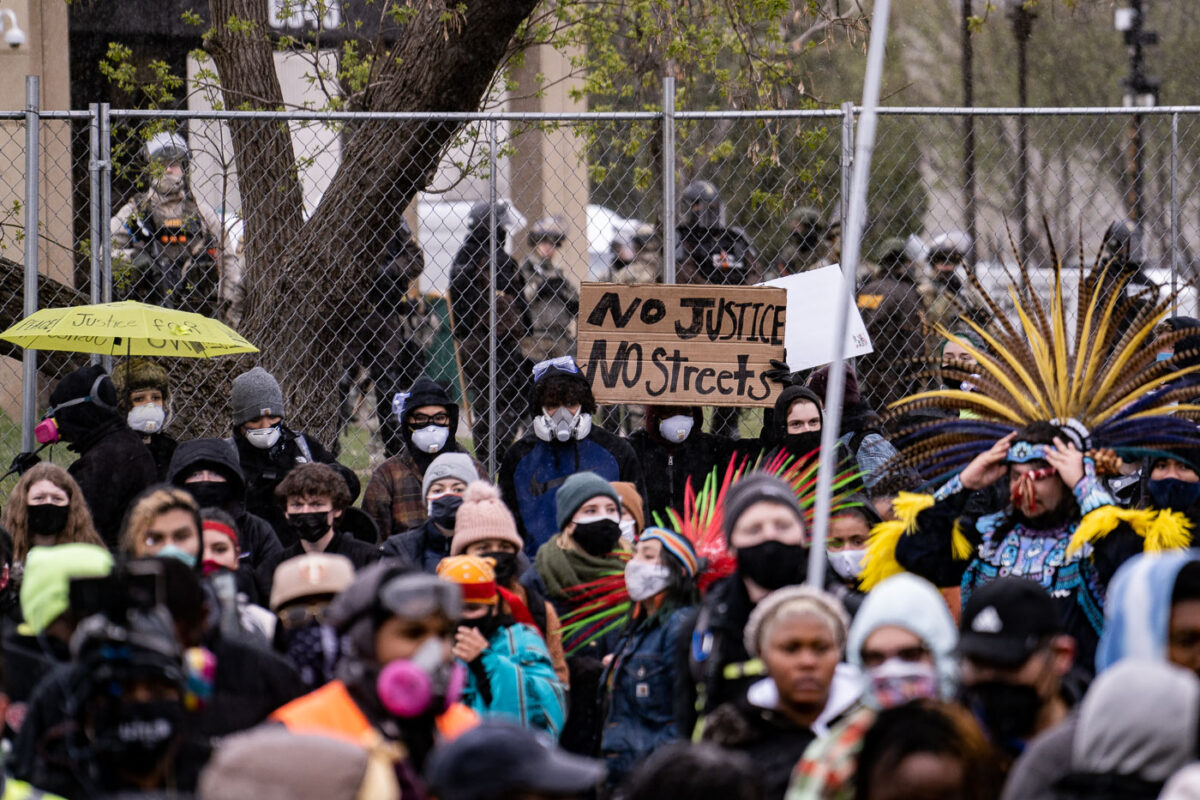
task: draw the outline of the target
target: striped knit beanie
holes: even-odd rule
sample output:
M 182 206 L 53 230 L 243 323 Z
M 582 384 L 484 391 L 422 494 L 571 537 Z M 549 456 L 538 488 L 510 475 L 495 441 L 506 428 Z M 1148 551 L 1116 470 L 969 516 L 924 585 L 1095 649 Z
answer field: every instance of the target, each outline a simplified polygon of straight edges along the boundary
M 687 537 L 680 533 L 659 527 L 650 527 L 643 532 L 638 541 L 656 540 L 660 542 L 663 548 L 681 563 L 689 577 L 694 578 L 698 570 L 698 558 L 693 545 Z

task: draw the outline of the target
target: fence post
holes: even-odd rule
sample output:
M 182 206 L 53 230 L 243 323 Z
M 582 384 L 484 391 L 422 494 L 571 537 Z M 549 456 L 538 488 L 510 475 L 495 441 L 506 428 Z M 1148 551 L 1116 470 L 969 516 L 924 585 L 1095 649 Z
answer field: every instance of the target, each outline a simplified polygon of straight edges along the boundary
M 497 258 L 496 215 L 498 197 L 497 172 L 498 120 L 492 119 L 488 127 L 489 157 L 489 320 L 488 404 L 487 469 L 493 480 L 497 475 L 496 461 L 497 416 L 496 412 L 497 344 Z
M 24 313 L 27 318 L 38 310 L 39 181 L 40 113 L 39 99 L 40 95 L 39 76 L 29 74 L 26 78 L 24 226 Z M 35 448 L 34 429 L 36 425 L 37 385 L 37 352 L 26 348 L 23 352 L 22 416 L 22 452 L 32 452 Z
M 675 80 L 673 76 L 666 76 L 663 80 L 663 112 L 662 179 L 662 211 L 661 215 L 663 258 L 663 283 L 668 284 L 676 283 L 675 204 Z
M 101 225 L 100 192 L 100 138 L 99 103 L 90 103 L 89 108 L 89 205 L 90 212 L 89 243 L 89 299 L 92 304 L 101 303 L 101 240 L 105 235 Z M 91 364 L 100 363 L 100 355 L 91 355 Z
M 100 155 L 98 177 L 100 196 L 99 220 L 101 264 L 100 301 L 106 303 L 113 301 L 113 277 L 112 268 L 111 237 L 109 233 L 109 221 L 113 217 L 111 187 L 112 170 L 110 105 L 102 102 L 99 106 L 98 134 Z M 112 355 L 103 355 L 101 361 L 107 372 L 112 373 Z
M 843 115 L 841 129 L 839 223 L 843 227 L 842 234 L 844 238 L 848 214 L 851 177 L 854 160 L 854 104 L 850 100 L 842 104 Z
M 1170 196 L 1171 219 L 1170 250 L 1171 285 L 1173 296 L 1178 290 L 1178 250 L 1179 228 L 1178 166 L 1178 128 L 1179 116 L 1177 111 L 1171 114 L 1171 163 Z M 1186 310 L 1188 315 L 1196 314 L 1197 308 L 1193 308 Z

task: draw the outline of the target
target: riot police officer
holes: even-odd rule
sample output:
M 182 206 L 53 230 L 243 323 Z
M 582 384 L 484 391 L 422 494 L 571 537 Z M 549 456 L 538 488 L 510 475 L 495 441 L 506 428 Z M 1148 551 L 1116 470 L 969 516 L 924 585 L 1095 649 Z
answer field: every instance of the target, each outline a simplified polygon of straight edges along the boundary
M 935 237 L 931 243 L 927 257 L 930 268 L 930 283 L 927 288 L 926 335 L 926 356 L 930 356 L 939 350 L 944 337 L 938 333 L 935 326 L 939 324 L 947 329 L 959 327 L 960 316 L 982 325 L 991 320 L 986 305 L 960 273 L 966 268 L 966 260 L 973 244 L 971 237 L 963 231 L 950 231 Z
M 923 246 L 914 235 L 908 239 L 893 236 L 882 244 L 876 275 L 863 284 L 857 294 L 857 304 L 873 345 L 873 352 L 858 358 L 859 383 L 865 403 L 872 409 L 880 409 L 915 390 L 913 378 L 924 355 L 923 324 L 925 309 L 925 299 L 917 266 L 923 255 Z
M 681 194 L 684 211 L 681 223 L 677 228 L 676 248 L 677 278 L 679 283 L 707 283 L 729 285 L 745 285 L 757 283 L 761 278 L 757 253 L 744 230 L 739 227 L 726 227 L 725 208 L 716 188 L 711 182 L 701 180 L 690 183 Z
M 555 261 L 567 237 L 566 226 L 556 217 L 547 217 L 536 222 L 529 228 L 528 239 L 530 251 L 521 264 L 518 271 L 523 296 L 528 312 L 529 331 L 521 347 L 525 356 L 535 362 L 575 353 L 575 318 L 578 312 L 579 293 L 577 288 Z
M 830 258 L 833 228 L 826 224 L 820 211 L 812 206 L 803 205 L 795 207 L 788 217 L 790 228 L 788 239 L 771 264 L 769 278 L 777 278 L 800 273 L 833 263 Z
M 239 300 L 240 276 L 232 237 L 226 235 L 218 215 L 207 205 L 194 198 L 188 184 L 189 155 L 186 142 L 176 133 L 158 132 L 147 140 L 142 151 L 147 164 L 149 187 L 126 203 L 109 222 L 115 258 L 124 263 L 123 275 L 118 267 L 117 294 L 120 298 L 137 300 L 211 315 L 232 310 Z
M 1142 262 L 1141 231 L 1127 220 L 1115 220 L 1106 230 L 1104 244 L 1104 254 L 1088 279 L 1093 282 L 1101 304 L 1105 304 L 1114 292 L 1120 292 L 1123 300 L 1129 301 L 1123 312 L 1119 314 L 1117 324 L 1123 332 L 1143 308 L 1157 300 L 1158 286 L 1145 275 Z
M 701 180 L 690 183 L 681 194 L 684 211 L 682 222 L 677 228 L 676 261 L 678 283 L 706 283 L 728 285 L 753 285 L 761 280 L 758 255 L 744 230 L 739 227 L 726 227 L 725 208 L 716 188 L 711 182 Z M 711 426 L 711 433 L 737 439 L 740 409 L 734 407 L 719 407 L 714 410 Z
M 516 262 L 504 249 L 512 219 L 507 202 L 499 201 L 493 213 L 489 202 L 478 202 L 473 205 L 467 219 L 468 233 L 455 257 L 450 279 L 449 298 L 458 356 L 472 399 L 474 449 L 482 462 L 486 460 L 492 435 L 496 437 L 497 461 L 517 435 L 525 405 L 522 400 L 528 396 L 527 386 L 532 364 L 522 355 L 521 344 L 527 333 L 527 311 Z M 497 431 L 491 431 L 489 421 L 489 390 L 490 272 L 489 245 L 494 232 L 495 241 L 496 351 Z M 494 231 L 489 223 L 493 218 L 495 222 Z

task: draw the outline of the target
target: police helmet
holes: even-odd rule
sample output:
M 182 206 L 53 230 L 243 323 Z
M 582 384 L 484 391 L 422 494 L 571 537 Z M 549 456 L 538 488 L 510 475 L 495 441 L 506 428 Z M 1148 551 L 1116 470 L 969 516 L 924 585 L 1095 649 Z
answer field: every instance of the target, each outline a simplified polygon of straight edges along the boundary
M 708 181 L 698 180 L 689 184 L 683 191 L 680 197 L 684 210 L 684 220 L 688 225 L 703 227 L 717 227 L 724 224 L 724 207 L 720 196 L 715 185 Z
M 187 144 L 178 134 L 166 132 L 158 132 L 145 142 L 143 149 L 143 154 L 148 162 L 157 162 L 186 164 L 189 158 Z
M 928 259 L 929 263 L 962 263 L 971 249 L 973 243 L 971 237 L 963 231 L 949 231 L 934 238 L 929 248 Z
M 528 241 L 531 248 L 542 242 L 552 242 L 556 248 L 561 248 L 567 237 L 567 226 L 561 222 L 558 217 L 551 216 L 540 219 L 529 228 L 528 235 Z
M 479 201 L 472 205 L 467 218 L 467 227 L 472 230 L 487 226 L 490 215 L 491 205 L 488 201 Z M 507 201 L 501 200 L 495 204 L 495 224 L 498 229 L 507 229 L 512 223 L 512 217 Z
M 634 249 L 639 250 L 658 245 L 659 239 L 655 226 L 650 223 L 639 223 L 634 231 L 631 242 Z

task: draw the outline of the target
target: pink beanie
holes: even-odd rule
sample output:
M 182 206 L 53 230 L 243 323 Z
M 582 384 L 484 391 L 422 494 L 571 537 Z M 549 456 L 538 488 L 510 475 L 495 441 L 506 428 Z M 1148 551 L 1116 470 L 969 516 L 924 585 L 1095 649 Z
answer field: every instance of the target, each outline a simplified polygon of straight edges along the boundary
M 457 512 L 454 534 L 451 541 L 451 556 L 462 554 L 470 544 L 487 539 L 497 539 L 510 542 L 519 550 L 525 545 L 517 530 L 513 516 L 502 500 L 497 487 L 485 481 L 474 481 L 469 484 L 463 496 L 462 503 Z

